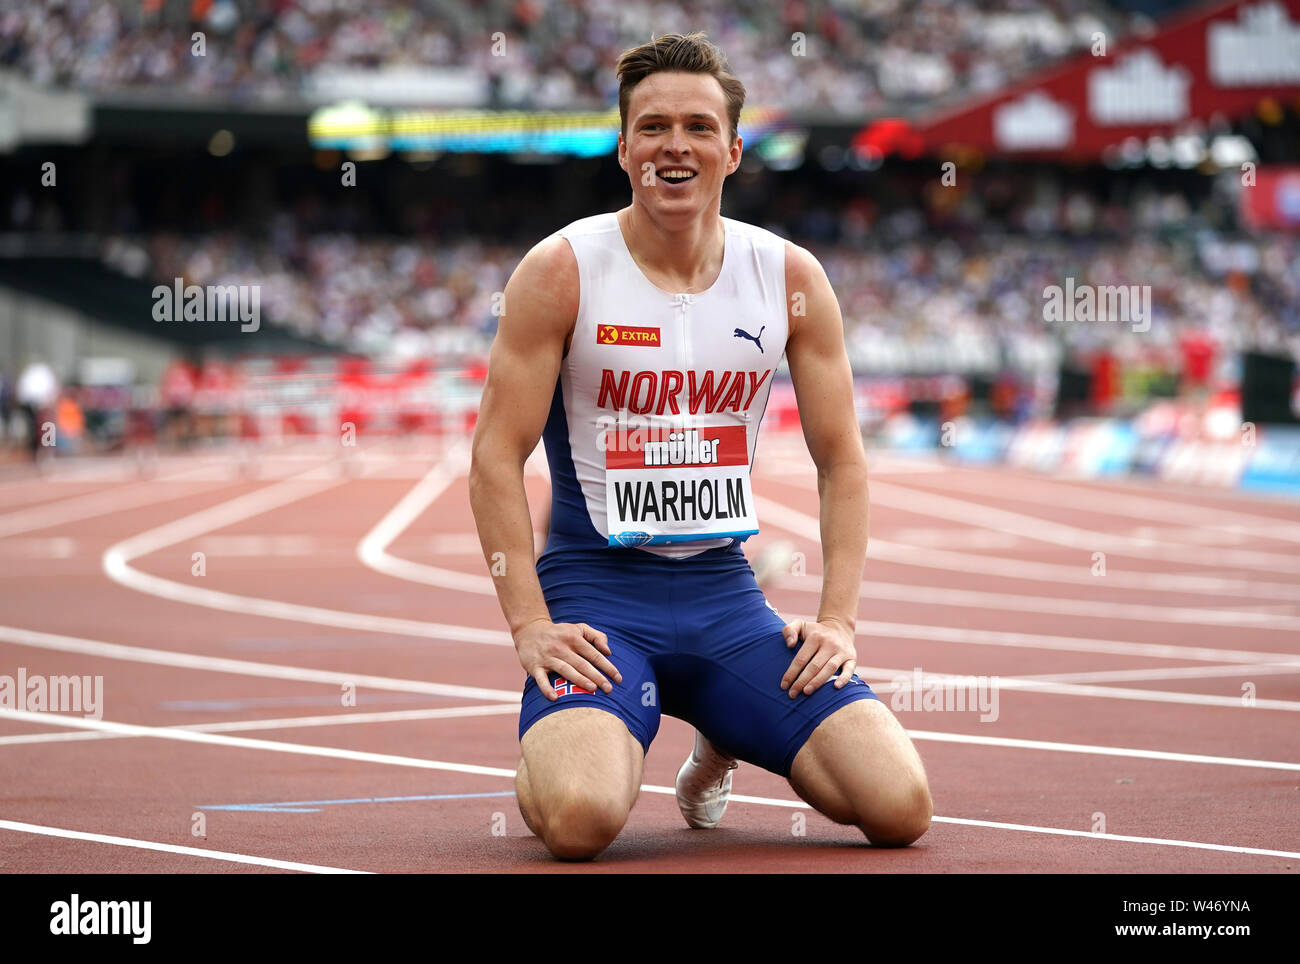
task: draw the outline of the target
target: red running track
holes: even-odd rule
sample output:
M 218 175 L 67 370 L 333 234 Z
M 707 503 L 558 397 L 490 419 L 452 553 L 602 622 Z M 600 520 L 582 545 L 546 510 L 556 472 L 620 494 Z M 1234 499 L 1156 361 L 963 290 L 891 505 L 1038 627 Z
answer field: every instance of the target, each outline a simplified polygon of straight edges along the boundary
M 742 764 L 725 822 L 717 831 L 687 830 L 667 789 L 691 742 L 687 725 L 667 718 L 646 762 L 646 787 L 618 841 L 593 865 L 556 864 L 523 825 L 512 795 L 521 676 L 477 549 L 465 486 L 463 446 L 426 447 L 370 447 L 345 463 L 311 447 L 260 455 L 248 473 L 231 451 L 164 459 L 145 477 L 130 463 L 66 462 L 42 479 L 13 466 L 0 479 L 0 675 L 103 677 L 99 714 L 0 711 L 0 871 L 13 872 L 497 871 L 596 872 L 1295 872 L 1300 866 L 1300 752 L 1300 506 L 1198 487 L 1065 480 L 1011 470 L 873 455 L 872 542 L 859 613 L 859 669 L 912 731 L 930 776 L 937 817 L 929 833 L 907 850 L 880 850 L 801 805 L 781 778 Z M 785 616 L 813 613 L 819 591 L 815 478 L 798 438 L 765 438 L 756 473 L 763 533 L 750 542 L 751 555 L 782 540 L 796 556 L 768 596 Z M 915 673 L 963 676 L 947 692 L 972 696 L 964 707 L 892 688 Z M 548 492 L 542 467 L 531 462 L 530 497 L 539 506 Z

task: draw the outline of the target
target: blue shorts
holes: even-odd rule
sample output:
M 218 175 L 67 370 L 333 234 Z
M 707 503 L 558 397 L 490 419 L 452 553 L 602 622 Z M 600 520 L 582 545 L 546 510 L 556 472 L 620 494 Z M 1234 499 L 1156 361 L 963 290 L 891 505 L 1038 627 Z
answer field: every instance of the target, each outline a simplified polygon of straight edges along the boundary
M 798 648 L 787 648 L 782 633 L 785 622 L 767 602 L 739 545 L 673 561 L 636 549 L 567 550 L 545 554 L 537 565 L 539 578 L 553 622 L 586 623 L 607 635 L 612 661 L 623 677 L 610 694 L 588 693 L 551 674 L 563 694 L 549 702 L 531 677 L 525 682 L 519 728 L 520 737 L 543 716 L 575 706 L 595 706 L 619 717 L 646 752 L 658 731 L 661 713 L 687 721 L 724 752 L 788 778 L 795 756 L 819 723 L 833 712 L 854 700 L 877 698 L 868 685 L 856 677 L 839 690 L 829 681 L 811 694 L 792 699 L 779 685 Z

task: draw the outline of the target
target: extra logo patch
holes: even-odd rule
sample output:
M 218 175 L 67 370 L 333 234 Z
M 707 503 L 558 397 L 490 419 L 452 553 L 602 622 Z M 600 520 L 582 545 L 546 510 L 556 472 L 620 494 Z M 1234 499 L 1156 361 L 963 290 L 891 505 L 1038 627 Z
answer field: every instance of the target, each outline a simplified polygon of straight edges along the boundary
M 597 343 L 603 345 L 613 345 L 659 347 L 661 343 L 660 327 L 642 327 L 611 325 L 602 324 L 596 327 Z

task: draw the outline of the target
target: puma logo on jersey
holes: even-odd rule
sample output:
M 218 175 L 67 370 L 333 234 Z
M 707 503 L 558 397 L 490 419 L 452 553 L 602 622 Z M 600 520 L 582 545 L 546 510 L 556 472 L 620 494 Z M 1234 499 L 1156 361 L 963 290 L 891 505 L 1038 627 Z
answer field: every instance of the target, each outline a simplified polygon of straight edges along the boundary
M 734 329 L 734 337 L 744 338 L 753 341 L 757 346 L 762 354 L 763 350 L 760 339 L 766 326 L 765 325 L 760 328 L 760 332 L 756 335 L 751 335 L 742 329 L 738 327 Z

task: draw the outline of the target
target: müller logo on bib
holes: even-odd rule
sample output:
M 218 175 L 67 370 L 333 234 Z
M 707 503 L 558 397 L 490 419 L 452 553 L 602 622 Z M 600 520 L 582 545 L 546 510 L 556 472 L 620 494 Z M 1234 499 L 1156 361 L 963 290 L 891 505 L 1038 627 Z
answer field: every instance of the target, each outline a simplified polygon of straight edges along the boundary
M 660 327 L 640 327 L 602 324 L 597 326 L 596 331 L 598 344 L 607 345 L 641 346 L 648 347 L 660 347 Z
M 747 466 L 749 461 L 745 426 L 720 426 L 679 429 L 646 429 L 643 439 L 627 440 L 607 435 L 605 445 L 607 470 L 663 468 L 679 466 Z

